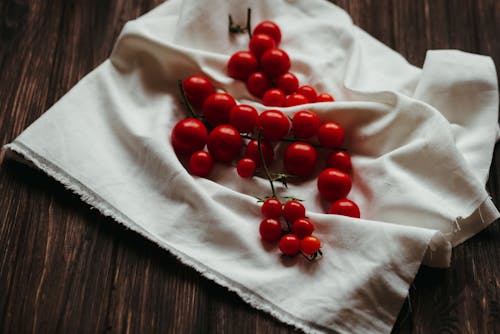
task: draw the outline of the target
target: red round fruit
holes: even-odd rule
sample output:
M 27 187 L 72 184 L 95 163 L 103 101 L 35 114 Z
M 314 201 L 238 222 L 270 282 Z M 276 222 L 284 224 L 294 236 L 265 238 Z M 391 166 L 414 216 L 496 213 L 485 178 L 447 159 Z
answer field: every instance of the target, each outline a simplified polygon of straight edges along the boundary
M 187 118 L 178 122 L 174 127 L 171 133 L 171 142 L 174 149 L 178 154 L 186 154 L 186 155 L 194 153 L 194 152 L 202 149 L 205 145 L 207 141 L 208 137 L 208 133 L 206 128 L 204 124 L 200 121 L 194 118 Z
M 189 165 L 189 170 L 190 174 L 202 177 L 206 177 L 209 176 L 213 168 L 214 163 L 212 158 L 210 154 L 205 151 L 201 150 L 192 154 L 190 158 Z
M 317 237 L 313 236 L 308 236 L 301 240 L 300 245 L 300 250 L 304 253 L 311 256 L 312 255 L 319 251 L 321 247 L 321 242 Z
M 285 220 L 291 223 L 295 222 L 296 220 L 301 218 L 305 218 L 305 213 L 306 211 L 304 206 L 300 201 L 294 200 L 289 200 L 291 201 L 287 201 L 283 207 L 283 216 Z
M 282 207 L 282 203 L 277 199 L 273 197 L 266 200 L 263 204 L 261 208 L 261 212 L 265 218 L 279 218 L 282 214 L 283 210 Z
M 258 140 L 252 140 L 248 142 L 245 152 L 245 157 L 251 159 L 256 162 L 257 167 L 261 165 L 261 161 L 260 156 L 258 150 Z M 261 145 L 260 146 L 267 166 L 270 165 L 274 157 L 274 152 L 272 147 L 269 143 L 265 141 L 261 141 Z
M 317 152 L 315 148 L 311 145 L 307 143 L 301 142 L 293 142 L 286 150 L 284 156 L 284 167 L 287 173 L 293 175 L 303 177 L 307 177 L 313 174 L 316 166 L 317 160 Z
M 306 97 L 310 103 L 312 103 L 316 102 L 317 96 L 317 94 L 315 90 L 312 86 L 307 85 L 303 85 L 305 86 L 302 86 L 297 89 L 297 93 L 298 93 Z
M 281 33 L 280 29 L 277 24 L 271 21 L 261 21 L 254 29 L 253 34 L 266 34 L 272 37 L 277 45 L 280 43 L 281 39 Z
M 316 99 L 316 102 L 334 102 L 334 99 L 332 95 L 325 93 L 321 93 L 323 94 L 319 94 Z
M 260 114 L 257 120 L 257 127 L 262 128 L 262 135 L 267 139 L 271 141 L 276 141 L 281 139 L 287 135 L 289 131 L 290 127 L 290 122 L 285 114 L 278 110 L 266 110 Z
M 328 213 L 330 214 L 334 214 L 347 216 L 355 218 L 360 218 L 360 210 L 356 203 L 348 199 L 344 198 L 333 202 L 329 209 Z
M 253 95 L 259 98 L 263 97 L 265 92 L 269 90 L 273 86 L 270 80 L 264 73 L 260 72 L 253 72 L 248 78 L 246 84 L 247 90 Z M 284 101 L 284 96 L 283 99 Z
M 329 168 L 322 171 L 319 175 L 317 180 L 317 184 L 318 190 L 321 196 L 325 199 L 329 201 L 335 201 L 342 198 L 345 198 L 349 192 L 352 186 L 352 181 L 348 174 L 345 173 L 333 168 Z
M 350 156 L 345 151 L 341 150 L 336 150 L 332 152 L 331 152 L 327 159 L 327 167 L 331 168 L 335 168 L 345 173 L 350 173 L 352 169 L 352 165 Z
M 340 147 L 344 139 L 344 131 L 341 126 L 334 122 L 326 122 L 319 127 L 318 134 L 318 139 L 321 145 L 327 148 L 334 149 Z
M 226 93 L 214 93 L 207 97 L 202 107 L 202 111 L 206 119 L 210 124 L 214 126 L 223 124 L 227 124 L 229 122 L 231 109 L 236 105 L 235 99 L 230 95 Z
M 254 160 L 247 158 L 243 158 L 238 162 L 237 167 L 237 172 L 240 177 L 245 178 L 249 178 L 253 176 L 256 168 L 256 164 Z
M 300 94 L 296 93 L 294 93 L 292 94 L 287 96 L 285 103 L 285 106 L 288 107 L 309 103 L 308 99 L 304 96 Z
M 294 114 L 292 118 L 292 126 L 294 134 L 299 138 L 308 138 L 316 135 L 320 126 L 320 120 L 317 114 L 311 111 L 305 110 L 301 110 Z
M 255 126 L 258 117 L 258 113 L 256 109 L 249 105 L 241 104 L 233 107 L 230 112 L 230 116 L 229 123 L 238 129 L 239 133 L 247 133 L 252 131 Z
M 209 79 L 207 77 L 200 75 L 195 75 L 187 78 L 182 82 L 182 88 L 185 94 L 187 99 L 191 106 L 197 109 L 201 108 L 204 102 L 207 97 L 215 92 L 215 90 Z
M 277 45 L 276 44 L 273 38 L 270 36 L 266 34 L 254 34 L 250 40 L 249 44 L 249 48 L 251 52 L 255 55 L 258 60 L 262 54 L 269 49 L 273 48 Z
M 282 90 L 275 88 L 266 91 L 263 96 L 263 104 L 267 106 L 283 107 L 285 104 L 286 96 Z
M 264 52 L 260 59 L 260 63 L 262 70 L 265 74 L 271 78 L 275 78 L 289 71 L 291 66 L 290 58 L 286 52 L 278 48 L 272 48 Z
M 299 82 L 297 78 L 294 74 L 290 72 L 287 72 L 279 76 L 276 82 L 276 87 L 280 89 L 287 95 L 294 93 L 298 89 L 299 83 Z
M 259 229 L 260 234 L 262 239 L 268 242 L 274 242 L 280 239 L 281 233 L 282 233 L 281 226 L 278 220 L 270 218 L 268 218 L 263 220 L 260 224 Z
M 295 255 L 299 252 L 300 248 L 300 241 L 298 237 L 296 235 L 292 234 L 287 234 L 283 236 L 282 236 L 279 243 L 279 248 L 282 253 L 286 255 L 291 256 Z
M 258 61 L 254 54 L 248 51 L 239 51 L 232 55 L 228 62 L 227 67 L 228 75 L 235 79 L 246 81 L 250 74 L 257 71 L 259 66 Z
M 292 230 L 294 234 L 298 236 L 301 240 L 302 239 L 312 234 L 314 230 L 314 226 L 310 219 L 306 218 L 300 218 L 296 220 L 295 220 L 292 226 Z
M 240 153 L 241 149 L 243 145 L 243 141 L 241 136 L 237 129 L 230 125 L 219 125 L 211 131 L 208 137 L 207 147 L 209 151 L 215 160 L 223 162 L 229 162 L 235 159 Z

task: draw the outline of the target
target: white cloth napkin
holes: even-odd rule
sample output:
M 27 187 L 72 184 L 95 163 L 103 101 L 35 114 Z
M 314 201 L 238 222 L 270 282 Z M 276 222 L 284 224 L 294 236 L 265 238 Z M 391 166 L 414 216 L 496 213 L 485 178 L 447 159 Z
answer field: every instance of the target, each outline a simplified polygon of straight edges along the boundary
M 19 153 L 105 214 L 160 245 L 208 278 L 236 292 L 251 305 L 307 332 L 372 333 L 389 333 L 421 262 L 433 266 L 449 266 L 451 248 L 484 228 L 500 215 L 484 189 L 498 129 L 497 118 L 498 92 L 494 65 L 490 58 L 451 50 L 428 52 L 423 69 L 409 65 L 401 56 L 353 25 L 348 15 L 336 6 L 320 0 L 258 0 L 250 2 L 214 0 L 171 0 L 138 19 L 127 23 L 117 42 L 111 57 L 87 76 L 6 148 Z M 292 70 L 301 82 L 333 94 L 338 102 L 307 105 L 324 120 L 335 120 L 346 129 L 346 146 L 353 159 L 353 188 L 349 197 L 360 204 L 362 219 L 325 215 L 327 204 L 319 198 L 314 180 L 279 189 L 280 194 L 294 195 L 304 199 L 308 214 L 316 223 L 316 233 L 323 242 L 324 257 L 311 264 L 300 257 L 286 259 L 279 256 L 279 251 L 262 243 L 259 236 L 260 209 L 253 196 L 270 194 L 267 180 L 256 177 L 250 180 L 239 179 L 233 166 L 217 165 L 211 179 L 196 178 L 188 174 L 173 152 L 169 138 L 173 124 L 185 116 L 176 87 L 177 80 L 202 72 L 241 102 L 253 104 L 261 113 L 265 108 L 247 92 L 243 84 L 227 77 L 224 66 L 232 52 L 247 48 L 247 35 L 230 38 L 227 32 L 227 14 L 231 13 L 236 21 L 244 22 L 247 7 L 252 7 L 254 23 L 267 19 L 275 21 L 283 30 L 282 48 L 292 57 Z M 305 107 L 282 108 L 289 115 Z

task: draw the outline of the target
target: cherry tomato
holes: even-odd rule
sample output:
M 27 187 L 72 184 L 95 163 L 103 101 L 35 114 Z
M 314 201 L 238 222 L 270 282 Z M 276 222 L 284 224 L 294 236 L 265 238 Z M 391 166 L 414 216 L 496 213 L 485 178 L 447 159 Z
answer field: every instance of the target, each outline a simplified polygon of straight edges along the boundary
M 231 109 L 236 105 L 235 99 L 230 95 L 226 93 L 214 93 L 207 97 L 202 107 L 202 111 L 206 119 L 210 124 L 214 126 L 223 124 L 227 124 L 229 122 Z
M 331 152 L 327 159 L 327 167 L 334 168 L 335 168 L 345 173 L 350 173 L 352 169 L 352 165 L 350 156 L 344 151 L 340 150 L 336 150 L 332 152 Z
M 205 177 L 209 176 L 213 168 L 214 163 L 212 158 L 210 154 L 205 151 L 201 150 L 192 154 L 190 158 L 189 165 L 189 172 L 193 175 L 199 176 L 201 177 Z
M 287 234 L 283 236 L 282 236 L 279 243 L 279 248 L 282 253 L 286 255 L 291 256 L 298 254 L 298 253 L 300 249 L 300 241 L 298 237 L 296 235 L 292 234 Z
M 272 37 L 277 45 L 280 43 L 281 39 L 281 33 L 280 29 L 277 24 L 271 21 L 261 21 L 254 29 L 253 34 L 266 34 Z
M 320 126 L 320 120 L 317 114 L 311 111 L 305 110 L 301 110 L 294 114 L 292 118 L 292 126 L 294 134 L 299 138 L 308 138 L 316 135 Z
M 334 102 L 334 99 L 332 95 L 326 93 L 322 93 L 317 96 L 316 102 Z
M 270 36 L 266 34 L 254 34 L 250 40 L 249 44 L 249 48 L 251 52 L 255 55 L 258 60 L 262 54 L 267 50 L 275 47 L 276 45 L 274 39 Z
M 260 234 L 262 239 L 268 242 L 274 242 L 280 239 L 280 238 L 282 231 L 281 226 L 278 220 L 272 218 L 268 218 L 263 220 L 260 224 L 259 229 Z
M 344 198 L 333 202 L 329 209 L 328 213 L 330 214 L 334 214 L 347 216 L 355 218 L 360 218 L 360 210 L 356 203 L 348 199 Z
M 278 110 L 266 110 L 260 114 L 257 120 L 257 126 L 262 129 L 262 135 L 267 139 L 271 141 L 275 141 L 279 140 L 287 135 L 289 131 L 290 127 L 290 122 L 285 114 Z
M 287 96 L 285 103 L 285 106 L 288 107 L 305 104 L 309 102 L 306 97 L 302 95 L 297 93 L 293 93 L 293 94 Z
M 266 200 L 263 204 L 261 208 L 261 212 L 265 218 L 273 218 L 277 219 L 281 216 L 283 211 L 282 207 L 282 203 L 277 199 L 273 197 Z
M 241 136 L 237 129 L 230 125 L 219 125 L 211 131 L 208 137 L 207 147 L 209 151 L 215 160 L 223 162 L 229 162 L 235 159 L 240 153 L 241 149 L 243 145 L 243 141 Z
M 317 152 L 315 148 L 311 145 L 307 143 L 301 142 L 293 142 L 286 150 L 284 156 L 284 167 L 287 173 L 293 175 L 303 177 L 307 177 L 312 175 L 315 169 L 317 160 Z
M 319 251 L 321 247 L 321 242 L 317 237 L 313 236 L 308 236 L 301 240 L 300 245 L 300 250 L 304 253 L 311 256 L 312 255 Z
M 307 218 L 300 218 L 296 220 L 295 220 L 292 226 L 292 232 L 296 235 L 301 239 L 311 235 L 312 234 L 314 230 L 314 226 L 312 222 Z
M 305 86 L 302 86 L 297 89 L 297 93 L 298 93 L 306 97 L 310 103 L 312 103 L 316 102 L 317 96 L 317 94 L 315 90 L 312 86 L 307 85 L 303 85 Z
M 258 61 L 254 54 L 248 51 L 239 51 L 232 55 L 228 62 L 227 67 L 228 75 L 232 78 L 245 81 L 251 73 L 258 71 Z
M 207 97 L 215 92 L 215 90 L 209 79 L 207 77 L 200 75 L 195 75 L 187 78 L 183 80 L 182 87 L 187 99 L 193 108 L 200 109 L 204 102 Z
M 298 89 L 299 83 L 298 79 L 297 78 L 294 74 L 290 72 L 287 72 L 279 76 L 276 82 L 276 86 L 280 89 L 287 95 L 294 93 Z
M 249 105 L 241 104 L 233 107 L 230 112 L 230 116 L 229 123 L 238 129 L 239 133 L 247 133 L 252 131 L 255 126 L 258 117 L 258 113 L 256 109 Z
M 329 168 L 322 171 L 319 175 L 317 180 L 317 184 L 318 190 L 321 196 L 325 199 L 329 201 L 335 201 L 342 198 L 345 198 L 349 192 L 352 186 L 352 181 L 348 174 L 345 173 L 333 168 Z
M 178 122 L 174 127 L 171 133 L 171 140 L 174 150 L 179 154 L 191 154 L 203 148 L 207 142 L 208 134 L 207 130 L 204 124 L 200 121 L 196 119 L 192 118 L 187 118 Z
M 260 72 L 253 72 L 248 78 L 246 84 L 247 90 L 253 95 L 259 98 L 263 97 L 265 92 L 269 90 L 273 86 L 270 80 L 264 73 Z M 284 95 L 283 100 L 284 102 Z
M 289 200 L 291 201 L 287 201 L 283 207 L 283 216 L 285 220 L 291 223 L 295 222 L 298 219 L 303 218 L 305 217 L 305 213 L 306 211 L 304 205 L 300 202 L 296 200 Z
M 240 177 L 245 178 L 249 178 L 253 176 L 256 168 L 256 164 L 254 160 L 247 158 L 243 158 L 238 162 L 237 167 L 237 172 Z
M 263 96 L 263 104 L 267 106 L 283 107 L 285 104 L 286 97 L 283 91 L 279 89 L 275 88 L 266 91 Z
M 268 77 L 272 78 L 276 78 L 282 74 L 288 72 L 291 66 L 290 58 L 286 52 L 278 48 L 272 48 L 264 52 L 260 59 L 260 63 L 262 70 Z
M 251 159 L 256 162 L 257 167 L 261 165 L 261 161 L 260 156 L 258 150 L 258 140 L 252 140 L 248 142 L 245 152 L 245 157 Z M 274 152 L 272 146 L 266 141 L 262 141 L 260 146 L 267 166 L 270 165 L 274 157 Z
M 319 127 L 318 134 L 318 139 L 321 145 L 327 148 L 334 149 L 340 147 L 344 139 L 344 130 L 341 126 L 334 122 L 326 122 Z

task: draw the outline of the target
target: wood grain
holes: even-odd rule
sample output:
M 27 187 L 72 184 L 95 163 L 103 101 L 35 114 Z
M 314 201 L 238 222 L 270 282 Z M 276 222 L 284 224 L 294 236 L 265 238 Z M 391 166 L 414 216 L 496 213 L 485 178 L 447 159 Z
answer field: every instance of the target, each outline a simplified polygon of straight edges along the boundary
M 41 173 L 10 160 L 4 160 L 0 167 L 0 333 L 52 332 L 71 333 L 123 332 L 140 333 L 288 333 L 297 331 L 248 306 L 234 294 L 206 279 L 177 261 L 173 256 L 93 210 L 59 184 Z M 63 1 L 0 0 L 0 136 L 2 145 L 12 140 L 90 71 L 108 57 L 113 44 L 125 22 L 142 14 L 158 5 L 160 0 L 110 1 L 88 0 Z M 496 223 L 454 250 L 451 268 L 444 270 L 421 268 L 410 291 L 410 297 L 401 311 L 393 333 L 500 333 L 500 225 Z M 443 1 L 439 0 L 400 1 L 392 0 L 339 0 L 335 3 L 351 13 L 354 22 L 378 39 L 399 52 L 415 65 L 422 66 L 427 49 L 453 48 L 491 56 L 499 65 L 498 23 L 500 19 L 500 3 L 494 0 Z M 496 205 L 500 204 L 500 153 L 496 147 L 488 187 Z

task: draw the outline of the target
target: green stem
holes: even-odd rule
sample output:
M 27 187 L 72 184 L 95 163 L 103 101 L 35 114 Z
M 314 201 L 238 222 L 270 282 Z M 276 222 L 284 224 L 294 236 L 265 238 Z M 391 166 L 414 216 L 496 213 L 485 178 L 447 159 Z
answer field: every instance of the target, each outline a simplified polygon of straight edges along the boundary
M 200 116 L 195 113 L 184 92 L 182 84 L 182 80 L 178 80 L 178 87 L 182 97 L 183 102 L 185 106 L 189 113 L 193 118 L 200 119 Z
M 247 20 L 246 29 L 250 40 L 252 38 L 251 25 L 251 8 L 247 8 Z
M 273 181 L 270 174 L 268 169 L 267 164 L 264 158 L 264 155 L 261 148 L 262 134 L 262 128 L 260 128 L 258 132 L 257 142 L 259 155 L 260 160 L 267 178 L 269 180 L 272 192 L 273 198 L 277 198 L 276 192 L 274 186 Z

